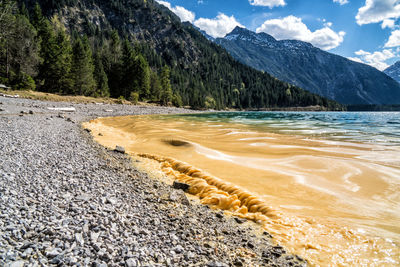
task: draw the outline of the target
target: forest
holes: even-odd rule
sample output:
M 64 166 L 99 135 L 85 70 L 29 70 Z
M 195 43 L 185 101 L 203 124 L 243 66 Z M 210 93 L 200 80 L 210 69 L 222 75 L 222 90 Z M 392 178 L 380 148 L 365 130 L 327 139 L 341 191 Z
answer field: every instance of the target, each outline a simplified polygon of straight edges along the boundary
M 10 86 L 14 89 L 31 90 L 62 94 L 120 98 L 127 99 L 135 103 L 139 101 L 155 102 L 163 105 L 186 106 L 197 109 L 252 109 L 274 107 L 307 106 L 319 105 L 331 110 L 340 110 L 344 108 L 337 103 L 281 81 L 269 75 L 237 62 L 222 48 L 208 41 L 195 29 L 189 25 L 182 24 L 176 16 L 152 0 L 119 0 L 105 1 L 101 0 L 31 1 L 2 0 L 0 6 L 0 83 Z M 81 24 L 70 22 L 66 24 L 61 10 L 77 5 L 82 9 L 90 10 L 96 3 L 110 16 L 118 14 L 118 19 L 107 24 L 95 25 L 86 17 Z M 158 29 L 147 37 L 141 32 L 136 36 L 127 30 L 135 27 L 144 28 L 144 24 L 150 29 Z M 165 28 L 173 29 L 173 34 L 165 34 L 162 40 L 158 36 Z

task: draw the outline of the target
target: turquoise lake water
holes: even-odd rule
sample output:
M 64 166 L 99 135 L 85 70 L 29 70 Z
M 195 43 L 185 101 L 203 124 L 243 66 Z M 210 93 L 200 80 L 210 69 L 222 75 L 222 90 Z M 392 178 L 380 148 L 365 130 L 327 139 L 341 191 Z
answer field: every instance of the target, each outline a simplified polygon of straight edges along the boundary
M 317 138 L 326 138 L 336 140 L 371 143 L 375 144 L 393 146 L 400 146 L 400 112 L 221 112 L 219 113 L 185 114 L 177 116 L 191 120 L 197 120 L 214 122 L 235 123 L 244 124 L 254 129 L 283 134 L 311 136 Z

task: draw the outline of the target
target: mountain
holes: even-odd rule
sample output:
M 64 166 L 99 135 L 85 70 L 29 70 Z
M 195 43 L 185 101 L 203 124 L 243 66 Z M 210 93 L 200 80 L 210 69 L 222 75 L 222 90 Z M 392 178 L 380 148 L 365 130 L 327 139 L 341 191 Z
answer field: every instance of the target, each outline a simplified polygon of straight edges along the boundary
M 152 0 L 19 0 L 20 7 L 23 2 L 31 12 L 35 3 L 38 2 L 46 16 L 53 21 L 60 21 L 66 28 L 72 39 L 79 35 L 87 35 L 93 50 L 93 54 L 102 54 L 104 50 L 110 54 L 110 47 L 117 43 L 113 35 L 113 29 L 117 30 L 120 38 L 126 39 L 140 49 L 154 72 L 159 72 L 164 65 L 168 65 L 171 70 L 170 76 L 173 94 L 180 98 L 183 105 L 188 105 L 195 108 L 214 108 L 218 109 L 229 108 L 249 109 L 260 108 L 298 106 L 321 106 L 331 109 L 343 109 L 338 103 L 308 92 L 300 88 L 281 81 L 272 76 L 240 63 L 227 53 L 225 49 L 208 40 L 191 25 L 181 23 L 178 17 L 167 8 Z M 120 93 L 110 81 L 113 75 L 118 75 L 118 70 L 106 69 L 112 55 L 102 59 L 112 96 L 117 97 Z M 126 89 L 123 94 L 129 96 L 130 90 Z
M 223 47 L 235 58 L 241 62 L 260 70 L 267 72 L 280 79 L 343 104 L 400 104 L 400 85 L 395 81 L 383 73 L 370 66 L 352 61 L 340 56 L 329 53 L 313 46 L 309 43 L 293 40 L 286 40 L 278 41 L 266 33 L 256 33 L 240 27 L 237 27 L 223 38 L 217 38 L 215 42 Z
M 400 83 L 400 61 L 398 61 L 383 71 L 386 74 L 395 80 Z

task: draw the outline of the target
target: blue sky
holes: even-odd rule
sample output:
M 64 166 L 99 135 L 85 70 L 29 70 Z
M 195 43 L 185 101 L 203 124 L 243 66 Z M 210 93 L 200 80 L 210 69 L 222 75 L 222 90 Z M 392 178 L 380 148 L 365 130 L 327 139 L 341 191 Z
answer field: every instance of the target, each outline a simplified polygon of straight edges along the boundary
M 272 35 L 277 39 L 295 39 L 309 42 L 322 49 L 354 60 L 368 64 L 382 70 L 400 59 L 400 12 L 400 0 L 168 0 L 164 1 L 156 0 L 160 3 L 168 7 L 184 21 L 189 21 L 214 37 L 222 37 L 238 25 L 257 32 L 265 32 Z

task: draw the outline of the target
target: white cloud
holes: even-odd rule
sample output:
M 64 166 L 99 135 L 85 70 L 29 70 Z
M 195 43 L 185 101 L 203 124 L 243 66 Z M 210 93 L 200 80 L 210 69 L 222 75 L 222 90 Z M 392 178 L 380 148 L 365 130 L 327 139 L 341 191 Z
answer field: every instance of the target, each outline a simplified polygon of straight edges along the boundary
M 382 29 L 385 29 L 386 27 L 392 29 L 395 27 L 395 20 L 393 19 L 387 19 L 383 20 L 383 21 L 381 25 Z
M 396 57 L 396 54 L 391 50 L 393 49 L 385 49 L 382 51 L 377 51 L 372 53 L 362 50 L 360 50 L 354 53 L 359 57 L 352 57 L 348 59 L 352 59 L 351 60 L 370 65 L 382 71 L 388 67 L 390 66 L 385 62 L 386 60 Z
M 349 1 L 347 0 L 333 0 L 333 2 L 338 3 L 341 5 L 344 5 L 349 3 Z
M 256 29 L 256 33 L 263 32 L 267 33 L 279 40 L 288 39 L 294 39 L 309 42 L 315 46 L 325 50 L 329 50 L 334 48 L 340 45 L 343 41 L 346 32 L 341 31 L 337 33 L 330 28 L 331 23 L 325 23 L 324 28 L 319 29 L 313 32 L 304 24 L 300 18 L 291 15 L 281 19 L 273 19 L 265 21 L 260 27 Z
M 286 4 L 284 0 L 249 0 L 250 5 L 257 6 L 265 6 L 271 8 L 275 7 L 276 6 L 285 6 Z
M 173 12 L 180 18 L 182 22 L 188 21 L 192 23 L 195 19 L 195 14 L 192 12 L 188 10 L 183 7 L 179 6 L 172 7 L 170 3 L 165 1 L 157 0 L 158 3 L 165 6 Z
M 360 58 L 354 57 L 348 57 L 348 59 L 359 63 L 364 63 Z
M 213 19 L 204 18 L 200 18 L 195 21 L 194 20 L 194 25 L 205 31 L 205 32 L 213 37 L 217 38 L 218 37 L 223 37 L 228 33 L 232 31 L 236 26 L 245 27 L 239 23 L 235 18 L 234 16 L 230 16 L 230 17 L 222 13 L 219 13 L 217 17 Z
M 360 25 L 374 23 L 378 23 L 383 21 L 387 19 L 396 19 L 400 17 L 400 2 L 397 0 L 366 0 L 363 7 L 359 8 L 358 13 L 356 16 L 357 23 Z
M 390 36 L 388 40 L 385 44 L 384 47 L 395 47 L 400 46 L 400 30 L 395 30 L 393 31 L 392 31 Z

